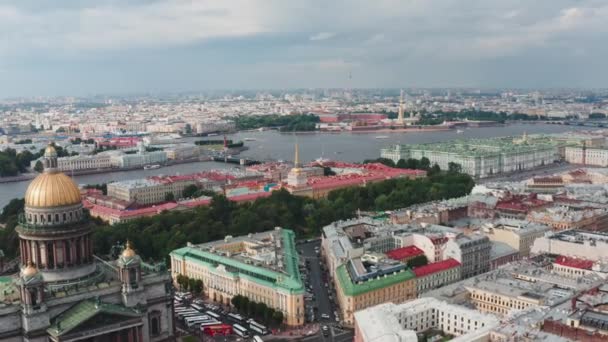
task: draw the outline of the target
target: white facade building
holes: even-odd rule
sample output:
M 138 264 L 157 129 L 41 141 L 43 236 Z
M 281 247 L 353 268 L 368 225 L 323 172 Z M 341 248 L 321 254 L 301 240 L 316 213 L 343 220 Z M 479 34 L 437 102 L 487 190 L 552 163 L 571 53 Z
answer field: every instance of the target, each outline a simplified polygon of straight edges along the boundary
M 570 163 L 577 164 L 591 165 L 596 166 L 600 166 L 604 167 L 608 166 L 608 149 L 600 148 L 588 148 L 577 146 L 569 146 L 565 148 L 565 160 Z
M 355 336 L 354 341 L 359 342 L 384 341 L 389 342 L 401 342 L 418 341 L 416 333 L 425 332 L 431 329 L 442 331 L 445 335 L 452 335 L 457 336 L 449 341 L 460 342 L 489 341 L 489 335 L 491 330 L 499 325 L 498 319 L 494 316 L 459 306 L 446 303 L 433 298 L 422 298 L 397 305 L 393 303 L 380 304 L 355 313 Z
M 608 260 L 608 234 L 604 233 L 572 230 L 557 232 L 548 232 L 542 237 L 537 238 L 534 242 L 531 249 L 531 254 L 534 255 L 548 253 L 580 258 L 595 261 Z
M 381 157 L 390 159 L 396 163 L 401 159 L 406 160 L 411 158 L 415 159 L 428 158 L 431 165 L 437 164 L 443 170 L 448 170 L 450 162 L 461 165 L 463 172 L 477 178 L 482 178 L 497 174 L 526 170 L 552 163 L 560 158 L 558 144 L 547 139 L 529 139 L 525 136 L 520 139 L 507 138 L 489 139 L 474 139 L 458 141 L 452 141 L 448 143 L 437 143 L 413 145 L 395 145 L 381 150 Z

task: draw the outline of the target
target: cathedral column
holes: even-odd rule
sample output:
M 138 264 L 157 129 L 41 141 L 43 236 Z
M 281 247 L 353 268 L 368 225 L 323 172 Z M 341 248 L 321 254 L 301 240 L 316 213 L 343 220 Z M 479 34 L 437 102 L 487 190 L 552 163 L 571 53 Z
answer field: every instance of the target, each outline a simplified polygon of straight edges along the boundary
M 25 242 L 24 240 L 20 240 L 20 249 L 21 263 L 22 265 L 26 265 L 27 263 L 27 258 L 26 253 Z
M 70 242 L 70 263 L 71 265 L 75 265 L 76 263 L 76 247 L 74 239 L 70 239 L 69 244 Z
M 134 332 L 134 328 L 130 328 L 128 331 L 128 342 L 134 342 L 134 338 L 133 334 Z
M 41 267 L 41 261 L 42 263 L 41 256 L 41 247 L 38 241 L 35 241 L 34 244 L 35 248 L 35 252 L 36 256 L 35 255 L 36 261 L 36 267 L 39 268 Z
M 89 259 L 90 262 L 93 261 L 93 252 L 92 239 L 90 235 L 88 236 L 87 237 L 87 255 Z
M 86 263 L 90 260 L 88 260 L 87 245 L 87 240 L 86 236 L 83 236 L 82 239 L 82 257 L 84 263 Z
M 52 244 L 53 248 L 53 268 L 56 269 L 58 268 L 58 257 L 57 242 L 53 242 Z
M 73 244 L 74 243 L 75 264 L 79 264 L 81 263 L 81 259 L 79 251 L 80 245 L 79 238 L 74 238 Z
M 84 236 L 80 236 L 82 237 L 78 238 L 78 243 L 80 246 L 80 258 L 77 259 L 80 260 L 80 263 L 83 264 L 87 261 L 83 260 L 85 259 L 84 244 Z

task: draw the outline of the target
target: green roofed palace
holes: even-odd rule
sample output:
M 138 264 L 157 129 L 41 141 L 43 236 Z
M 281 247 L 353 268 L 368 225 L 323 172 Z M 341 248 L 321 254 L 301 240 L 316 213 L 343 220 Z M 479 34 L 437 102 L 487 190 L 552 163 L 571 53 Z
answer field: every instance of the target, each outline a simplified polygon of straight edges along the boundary
M 405 145 L 395 145 L 381 149 L 381 157 L 391 159 L 396 163 L 400 160 L 428 158 L 431 165 L 437 164 L 444 170 L 448 169 L 450 162 L 460 164 L 463 172 L 477 178 L 482 178 L 497 174 L 526 170 L 553 163 L 563 157 L 561 154 L 566 143 L 553 137 L 524 134 L 520 137 L 505 137 L 486 139 L 478 139 L 456 140 L 445 142 Z
M 170 253 L 172 274 L 175 280 L 179 274 L 190 278 L 202 280 L 205 292 L 212 300 L 230 306 L 232 296 L 241 295 L 247 297 L 252 301 L 259 302 L 282 312 L 288 325 L 296 326 L 304 324 L 304 288 L 299 269 L 299 258 L 295 246 L 295 235 L 293 231 L 277 227 L 274 230 L 237 237 L 227 236 L 222 240 L 197 245 L 189 244 Z

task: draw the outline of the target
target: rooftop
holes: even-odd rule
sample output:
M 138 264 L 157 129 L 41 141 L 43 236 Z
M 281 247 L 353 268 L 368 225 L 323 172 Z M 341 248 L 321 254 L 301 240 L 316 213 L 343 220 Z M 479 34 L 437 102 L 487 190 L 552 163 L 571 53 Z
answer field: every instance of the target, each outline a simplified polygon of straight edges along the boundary
M 225 239 L 198 245 L 191 245 L 172 251 L 171 255 L 184 258 L 210 268 L 224 267 L 226 272 L 251 279 L 256 282 L 296 292 L 303 292 L 303 286 L 298 267 L 299 258 L 294 243 L 295 234 L 291 230 L 280 228 L 274 230 L 237 237 L 227 236 Z
M 342 288 L 343 292 L 348 296 L 355 296 L 372 291 L 374 291 L 388 286 L 403 282 L 414 278 L 415 276 L 411 270 L 403 269 L 401 271 L 360 282 L 354 282 L 351 277 L 345 265 L 340 265 L 336 271 L 339 284 Z
M 423 255 L 425 253 L 421 249 L 413 245 L 412 246 L 408 246 L 395 249 L 386 252 L 386 255 L 390 258 L 396 260 L 402 260 L 402 259 L 414 257 L 419 255 Z
M 594 262 L 590 260 L 581 259 L 579 258 L 569 257 L 561 255 L 556 258 L 555 263 L 560 265 L 574 268 L 590 270 L 593 266 Z
M 416 277 L 421 277 L 443 271 L 457 267 L 458 267 L 462 264 L 456 260 L 451 258 L 445 260 L 437 262 L 414 268 L 413 271 Z

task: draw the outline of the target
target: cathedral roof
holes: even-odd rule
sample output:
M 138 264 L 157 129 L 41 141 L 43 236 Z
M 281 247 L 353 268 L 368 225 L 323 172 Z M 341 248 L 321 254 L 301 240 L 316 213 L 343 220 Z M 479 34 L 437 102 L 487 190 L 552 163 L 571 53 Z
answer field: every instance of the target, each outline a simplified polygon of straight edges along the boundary
M 62 173 L 58 172 L 54 173 L 42 173 L 33 180 L 28 187 L 25 196 L 25 205 L 31 207 L 47 208 L 74 205 L 81 202 L 80 192 L 76 184 L 69 177 Z
M 95 299 L 88 299 L 80 302 L 69 309 L 62 313 L 53 320 L 51 326 L 46 330 L 51 336 L 56 337 L 64 335 L 71 331 L 100 313 L 105 313 L 111 315 L 131 317 L 140 317 L 142 314 L 135 310 L 122 305 L 105 303 Z

